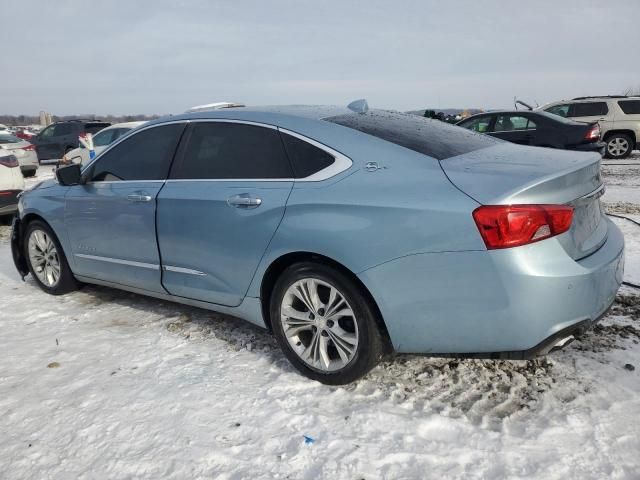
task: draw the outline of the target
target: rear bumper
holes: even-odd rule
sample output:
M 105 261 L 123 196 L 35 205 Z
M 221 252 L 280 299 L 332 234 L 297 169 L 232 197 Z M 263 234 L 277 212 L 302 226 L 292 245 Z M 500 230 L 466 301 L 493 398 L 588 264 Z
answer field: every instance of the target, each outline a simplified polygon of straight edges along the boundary
M 410 353 L 445 354 L 466 354 L 470 356 L 527 358 L 546 351 L 560 337 L 580 332 L 589 327 L 608 310 L 622 281 L 624 264 L 624 239 L 618 228 L 608 220 L 608 237 L 604 245 L 588 257 L 575 262 L 566 252 L 559 241 L 554 238 L 517 248 L 491 251 L 449 252 L 408 256 L 386 263 L 358 275 L 377 301 L 396 351 Z
M 17 197 L 21 190 L 2 190 L 0 193 L 0 215 L 12 214 L 16 212 L 18 208 L 18 199 Z

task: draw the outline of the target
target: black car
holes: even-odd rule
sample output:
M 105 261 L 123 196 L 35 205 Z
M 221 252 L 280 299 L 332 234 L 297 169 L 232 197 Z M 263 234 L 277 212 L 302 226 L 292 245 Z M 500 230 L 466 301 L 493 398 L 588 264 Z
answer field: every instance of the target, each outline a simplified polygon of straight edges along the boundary
M 79 136 L 88 133 L 94 134 L 111 124 L 110 123 L 97 121 L 85 120 L 71 120 L 54 123 L 43 129 L 40 133 L 29 140 L 36 147 L 37 156 L 40 161 L 50 159 L 61 159 L 65 153 L 79 146 Z
M 484 133 L 514 143 L 535 146 L 584 151 L 597 151 L 603 155 L 605 144 L 600 139 L 600 128 L 598 123 L 586 123 L 578 122 L 544 112 L 516 111 L 499 111 L 474 115 L 457 123 L 457 125 L 479 133 Z

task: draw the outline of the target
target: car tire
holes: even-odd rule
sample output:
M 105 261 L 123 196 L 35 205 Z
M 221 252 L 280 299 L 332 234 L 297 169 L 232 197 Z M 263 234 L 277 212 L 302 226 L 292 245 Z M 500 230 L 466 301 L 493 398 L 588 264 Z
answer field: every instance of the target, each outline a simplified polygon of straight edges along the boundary
M 72 273 L 63 250 L 55 234 L 47 224 L 37 219 L 27 224 L 24 237 L 24 253 L 30 273 L 42 290 L 53 295 L 62 295 L 78 289 L 79 285 Z
M 605 157 L 612 159 L 622 159 L 628 157 L 631 153 L 633 149 L 633 140 L 629 135 L 623 134 L 613 134 L 608 136 L 606 140 Z
M 297 370 L 307 377 L 329 385 L 340 385 L 352 382 L 363 376 L 377 364 L 382 356 L 384 344 L 379 330 L 377 309 L 363 292 L 362 287 L 342 272 L 323 264 L 312 262 L 300 262 L 290 266 L 279 277 L 273 289 L 270 300 L 270 316 L 273 332 L 284 354 Z

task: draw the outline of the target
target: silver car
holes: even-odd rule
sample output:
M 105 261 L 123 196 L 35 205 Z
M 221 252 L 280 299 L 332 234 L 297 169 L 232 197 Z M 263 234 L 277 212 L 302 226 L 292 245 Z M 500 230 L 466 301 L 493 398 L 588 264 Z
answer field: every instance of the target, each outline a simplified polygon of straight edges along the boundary
M 33 145 L 27 141 L 12 135 L 0 133 L 0 149 L 15 156 L 18 160 L 21 172 L 26 177 L 34 176 L 39 166 L 37 154 Z

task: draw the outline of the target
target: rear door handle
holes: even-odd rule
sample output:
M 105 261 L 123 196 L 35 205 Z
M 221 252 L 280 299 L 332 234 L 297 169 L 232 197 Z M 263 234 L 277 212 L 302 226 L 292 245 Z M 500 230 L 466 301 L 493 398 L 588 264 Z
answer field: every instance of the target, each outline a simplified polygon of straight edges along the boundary
M 262 204 L 262 199 L 253 197 L 247 193 L 242 194 L 234 195 L 228 198 L 227 201 L 228 205 L 237 208 L 242 208 L 249 209 L 256 208 Z
M 150 195 L 146 192 L 135 192 L 127 195 L 127 200 L 133 202 L 150 202 L 152 199 L 151 195 Z

